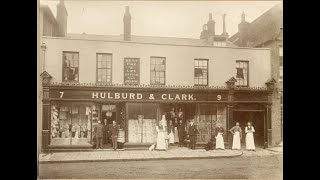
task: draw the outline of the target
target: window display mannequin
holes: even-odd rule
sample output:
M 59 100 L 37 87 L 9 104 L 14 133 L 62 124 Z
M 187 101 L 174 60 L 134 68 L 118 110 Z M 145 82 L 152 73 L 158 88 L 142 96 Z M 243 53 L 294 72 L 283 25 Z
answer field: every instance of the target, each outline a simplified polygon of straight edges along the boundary
M 175 111 L 175 109 L 173 107 L 170 112 L 171 119 L 175 117 L 176 116 Z
M 183 113 L 181 108 L 179 108 L 178 117 L 181 119 L 183 119 Z
M 72 125 L 71 131 L 72 133 L 72 138 L 74 138 L 75 137 L 76 129 L 75 125 Z

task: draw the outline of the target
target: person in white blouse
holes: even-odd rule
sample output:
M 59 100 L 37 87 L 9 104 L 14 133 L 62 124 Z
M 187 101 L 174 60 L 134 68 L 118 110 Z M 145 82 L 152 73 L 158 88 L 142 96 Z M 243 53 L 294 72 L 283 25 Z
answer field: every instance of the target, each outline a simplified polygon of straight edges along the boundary
M 255 151 L 254 135 L 253 135 L 255 131 L 254 127 L 251 124 L 251 122 L 248 122 L 246 128 L 245 126 L 246 140 L 246 149 L 249 151 Z

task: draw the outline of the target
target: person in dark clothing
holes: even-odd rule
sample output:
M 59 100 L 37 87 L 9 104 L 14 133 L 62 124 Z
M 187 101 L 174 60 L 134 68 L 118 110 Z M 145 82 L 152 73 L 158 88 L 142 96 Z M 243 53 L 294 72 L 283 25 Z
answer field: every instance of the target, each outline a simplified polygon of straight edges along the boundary
M 109 130 L 109 126 L 107 122 L 107 119 L 104 119 L 103 128 L 104 126 L 103 131 L 103 144 L 107 144 L 108 142 L 108 136 Z
M 117 125 L 115 120 L 113 120 L 113 124 L 110 130 L 112 137 L 112 141 L 114 150 L 118 149 L 117 148 L 117 139 L 119 130 L 119 126 Z
M 183 119 L 180 119 L 179 124 L 177 126 L 178 135 L 179 139 L 179 147 L 183 147 L 184 145 L 185 136 L 186 132 L 186 127 L 182 120 Z
M 194 124 L 193 119 L 190 123 L 189 130 L 188 128 L 188 133 L 190 140 L 190 149 L 193 149 L 194 151 L 196 142 L 197 129 L 195 125 Z
M 96 147 L 97 149 L 102 148 L 103 134 L 103 125 L 102 125 L 100 120 L 99 119 L 98 123 L 94 128 L 95 135 L 96 139 Z

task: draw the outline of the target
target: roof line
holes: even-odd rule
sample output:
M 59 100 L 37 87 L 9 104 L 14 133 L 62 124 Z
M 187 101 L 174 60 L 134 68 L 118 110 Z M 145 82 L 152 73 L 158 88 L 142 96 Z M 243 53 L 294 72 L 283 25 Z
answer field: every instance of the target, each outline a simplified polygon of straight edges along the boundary
M 270 48 L 261 48 L 243 47 L 225 47 L 217 46 L 199 45 L 187 45 L 177 44 L 159 43 L 142 42 L 132 41 L 125 41 L 109 40 L 105 40 L 87 39 L 72 38 L 64 37 L 57 37 L 47 36 L 43 36 L 43 38 L 52 39 L 57 39 L 72 40 L 89 41 L 96 41 L 111 42 L 128 43 L 144 44 L 161 45 L 178 46 L 195 47 L 200 47 L 217 48 L 222 48 L 239 49 L 244 49 L 261 50 L 270 50 Z

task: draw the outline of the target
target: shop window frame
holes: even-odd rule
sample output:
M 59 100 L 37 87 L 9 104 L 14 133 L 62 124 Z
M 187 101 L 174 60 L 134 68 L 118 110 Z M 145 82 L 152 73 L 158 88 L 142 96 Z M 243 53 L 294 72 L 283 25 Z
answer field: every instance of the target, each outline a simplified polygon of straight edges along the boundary
M 70 138 L 70 143 L 68 144 L 51 144 L 52 137 L 51 136 L 52 130 L 51 132 L 52 114 L 51 116 L 52 106 L 55 105 L 56 105 L 68 107 L 69 111 L 73 112 L 72 111 L 74 104 L 78 107 L 78 113 L 80 110 L 79 106 L 86 104 L 92 106 L 90 105 L 94 105 L 96 106 L 96 110 L 98 110 L 98 117 L 101 118 L 101 108 L 99 103 L 91 102 L 74 102 L 76 101 L 71 102 L 67 101 L 68 102 L 60 101 L 52 101 L 50 104 L 50 116 L 48 126 L 49 124 L 49 147 L 66 146 L 74 147 L 79 146 L 93 146 L 95 143 L 94 139 L 93 141 L 94 133 L 93 131 L 94 127 L 94 122 L 91 113 L 90 132 L 90 137 L 89 141 L 87 145 L 76 144 L 72 144 L 72 135 L 68 138 Z M 71 125 L 73 124 L 72 117 L 72 113 L 71 113 L 70 122 L 71 120 Z M 72 131 L 68 132 L 71 133 L 71 132 Z

